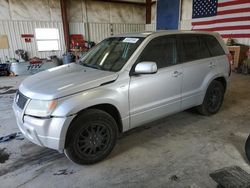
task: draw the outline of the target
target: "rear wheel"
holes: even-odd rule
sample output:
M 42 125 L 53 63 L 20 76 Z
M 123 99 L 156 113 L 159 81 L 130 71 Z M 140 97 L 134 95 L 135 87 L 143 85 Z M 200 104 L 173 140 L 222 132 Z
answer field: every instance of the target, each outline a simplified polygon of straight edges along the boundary
M 107 113 L 103 111 L 96 109 L 91 109 L 80 115 L 73 123 L 67 135 L 66 146 L 64 151 L 66 156 L 71 160 L 76 163 L 81 164 L 92 164 L 100 161 L 107 157 L 110 153 L 114 147 L 116 142 L 117 136 L 117 125 L 113 117 Z
M 203 103 L 199 106 L 197 108 L 200 113 L 204 115 L 212 115 L 218 112 L 223 102 L 225 89 L 224 88 L 221 82 L 215 80 L 211 82 L 206 92 L 205 97 Z

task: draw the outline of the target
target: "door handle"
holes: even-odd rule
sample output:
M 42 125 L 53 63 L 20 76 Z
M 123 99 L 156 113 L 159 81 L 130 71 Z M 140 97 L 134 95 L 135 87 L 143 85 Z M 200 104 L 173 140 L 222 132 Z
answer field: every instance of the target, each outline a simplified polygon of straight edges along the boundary
M 210 62 L 209 67 L 211 68 L 215 68 L 215 64 L 212 62 Z
M 175 71 L 174 71 L 172 75 L 173 77 L 177 77 L 181 75 L 182 73 L 183 72 Z

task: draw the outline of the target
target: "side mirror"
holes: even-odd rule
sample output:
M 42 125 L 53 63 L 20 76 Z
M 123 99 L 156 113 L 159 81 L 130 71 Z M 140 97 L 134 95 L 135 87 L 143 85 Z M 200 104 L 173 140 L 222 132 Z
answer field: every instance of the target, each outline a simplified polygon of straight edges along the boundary
M 156 73 L 158 69 L 157 68 L 157 64 L 154 62 L 141 62 L 136 65 L 134 73 L 137 74 L 151 74 Z

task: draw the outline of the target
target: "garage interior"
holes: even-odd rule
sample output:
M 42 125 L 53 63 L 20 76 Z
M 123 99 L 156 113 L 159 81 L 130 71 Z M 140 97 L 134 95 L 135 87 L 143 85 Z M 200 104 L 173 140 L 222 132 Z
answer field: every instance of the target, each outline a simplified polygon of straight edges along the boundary
M 249 98 L 250 88 L 250 49 L 250 2 L 242 0 L 216 0 L 216 4 L 223 1 L 225 7 L 235 1 L 238 9 L 246 9 L 244 21 L 237 20 L 244 24 L 238 28 L 226 27 L 225 31 L 221 29 L 227 23 L 214 23 L 220 25 L 219 30 L 233 58 L 232 67 L 232 73 L 222 107 L 217 114 L 210 116 L 199 115 L 194 109 L 187 110 L 144 125 L 126 132 L 120 136 L 114 149 L 106 159 L 96 164 L 83 166 L 72 163 L 62 154 L 57 151 L 35 145 L 22 136 L 18 128 L 12 107 L 16 91 L 23 80 L 28 77 L 49 68 L 72 62 L 76 63 L 87 51 L 105 38 L 124 33 L 149 32 L 159 30 L 199 30 L 194 23 L 194 3 L 198 0 L 53 0 L 21 0 L 0 0 L 0 177 L 1 187 L 162 187 L 188 187 L 192 188 L 217 187 L 218 184 L 211 175 L 221 169 L 239 169 L 238 174 L 242 179 L 234 177 L 233 172 L 231 177 L 235 184 L 228 184 L 223 187 L 246 187 L 250 185 L 250 165 L 245 153 L 245 143 L 250 133 L 250 102 Z M 237 11 L 231 14 L 241 14 Z

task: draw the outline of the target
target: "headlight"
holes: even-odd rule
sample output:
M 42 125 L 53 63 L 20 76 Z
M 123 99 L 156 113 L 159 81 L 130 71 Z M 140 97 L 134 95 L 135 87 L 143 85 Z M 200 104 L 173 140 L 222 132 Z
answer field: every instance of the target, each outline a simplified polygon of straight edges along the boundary
M 25 114 L 40 117 L 45 117 L 50 116 L 54 109 L 56 108 L 57 104 L 57 100 L 46 101 L 40 100 L 31 100 L 28 105 L 26 109 Z

